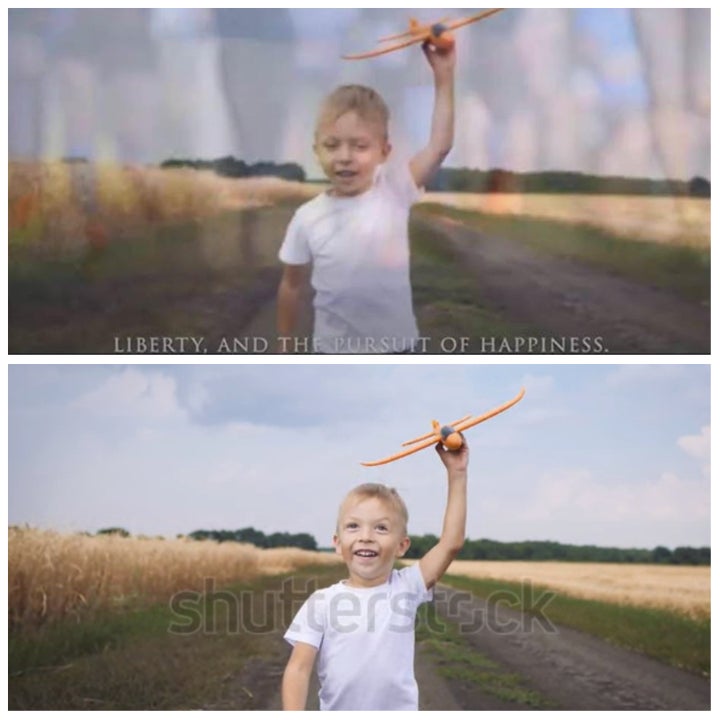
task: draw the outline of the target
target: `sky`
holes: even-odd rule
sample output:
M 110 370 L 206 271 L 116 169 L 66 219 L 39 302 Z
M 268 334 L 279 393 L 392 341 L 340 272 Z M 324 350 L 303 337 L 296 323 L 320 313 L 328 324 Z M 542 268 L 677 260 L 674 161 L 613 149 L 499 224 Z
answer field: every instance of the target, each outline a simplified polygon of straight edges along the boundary
M 210 159 L 230 155 L 249 161 L 299 162 L 312 178 L 321 176 L 311 148 L 316 113 L 321 99 L 339 84 L 358 83 L 374 86 L 386 99 L 393 114 L 391 137 L 396 153 L 410 156 L 428 140 L 433 94 L 431 73 L 418 47 L 360 64 L 340 60 L 341 54 L 372 49 L 380 36 L 405 30 L 412 11 L 423 21 L 467 16 L 470 10 L 427 9 L 14 9 L 9 11 L 9 158 L 83 157 L 107 162 L 156 163 L 171 157 Z M 450 167 L 502 168 L 518 171 L 561 170 L 687 180 L 696 175 L 710 178 L 710 9 L 568 9 L 512 9 L 458 32 L 457 127 L 455 147 L 447 162 Z
M 265 532 L 309 532 L 322 547 L 330 545 L 338 504 L 352 487 L 368 481 L 396 486 L 410 508 L 410 534 L 440 533 L 447 485 L 444 469 L 432 448 L 384 468 L 368 469 L 359 465 L 394 453 L 402 443 L 429 430 L 432 418 L 444 423 L 494 408 L 527 388 L 522 404 L 467 433 L 471 454 L 467 535 L 503 541 L 544 540 L 615 547 L 700 546 L 710 545 L 710 368 L 675 365 L 505 365 L 464 366 L 414 365 L 247 365 L 14 365 L 9 367 L 9 523 L 72 532 L 122 526 L 134 534 L 171 537 L 200 529 L 231 530 L 252 526 Z

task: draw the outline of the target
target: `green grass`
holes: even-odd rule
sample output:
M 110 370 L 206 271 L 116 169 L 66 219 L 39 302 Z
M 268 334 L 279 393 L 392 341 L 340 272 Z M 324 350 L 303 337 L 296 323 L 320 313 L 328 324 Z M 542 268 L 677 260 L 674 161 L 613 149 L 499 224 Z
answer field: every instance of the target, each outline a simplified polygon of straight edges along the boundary
M 605 640 L 615 645 L 639 652 L 671 665 L 708 677 L 711 667 L 710 644 L 710 619 L 695 619 L 665 610 L 638 607 L 569 597 L 535 584 L 530 588 L 524 584 L 501 581 L 473 579 L 459 576 L 446 576 L 442 581 L 456 588 L 467 590 L 480 597 L 490 599 L 501 596 L 504 604 L 514 609 L 533 613 L 533 600 L 546 591 L 552 594 L 552 600 L 542 607 L 542 614 L 553 623 L 574 628 Z M 508 603 L 508 598 L 515 598 L 514 604 Z
M 710 264 L 710 250 L 641 241 L 617 236 L 597 228 L 585 225 L 571 225 L 550 220 L 501 217 L 429 204 L 423 206 L 423 212 L 454 219 L 490 235 L 500 236 L 508 240 L 518 242 L 536 251 L 593 265 L 604 270 L 648 285 L 670 290 L 691 301 L 709 302 L 711 289 Z
M 422 652 L 428 654 L 438 669 L 439 674 L 446 679 L 474 687 L 486 694 L 497 698 L 505 702 L 532 709 L 546 709 L 550 707 L 550 702 L 537 692 L 526 686 L 522 677 L 516 673 L 509 672 L 463 640 L 457 626 L 445 619 L 437 619 L 435 606 L 425 606 L 420 607 L 418 616 L 417 643 Z
M 9 317 L 9 344 L 11 353 L 114 353 L 114 337 L 186 337 L 207 338 L 207 351 L 213 353 L 219 339 L 240 332 L 260 307 L 274 297 L 281 273 L 275 256 L 291 208 L 281 207 L 256 212 L 224 214 L 201 222 L 152 227 L 137 236 L 111 239 L 105 248 L 84 247 L 71 253 L 15 242 L 10 248 L 8 276 Z
M 541 337 L 544 333 L 537 328 L 509 322 L 496 312 L 484 306 L 473 274 L 465 270 L 461 259 L 448 245 L 443 235 L 424 224 L 411 221 L 412 255 L 411 269 L 414 305 L 417 313 L 421 336 L 434 339 L 427 350 L 434 352 L 446 351 L 439 344 L 443 338 L 469 338 L 468 353 L 480 353 L 485 350 L 479 344 L 483 338 Z
M 280 638 L 288 624 L 287 593 L 282 594 L 283 583 L 294 575 L 285 574 L 227 587 L 200 599 L 194 605 L 203 621 L 189 633 L 170 632 L 171 624 L 185 624 L 185 620 L 171 610 L 169 604 L 100 615 L 80 622 L 60 622 L 32 632 L 10 632 L 9 637 L 9 709 L 101 709 L 106 710 L 261 709 L 278 690 L 288 647 Z M 339 571 L 334 567 L 306 568 L 293 576 L 323 585 L 337 581 Z M 301 596 L 314 588 L 303 581 L 294 587 L 294 604 L 301 602 Z M 228 592 L 239 601 L 228 603 Z

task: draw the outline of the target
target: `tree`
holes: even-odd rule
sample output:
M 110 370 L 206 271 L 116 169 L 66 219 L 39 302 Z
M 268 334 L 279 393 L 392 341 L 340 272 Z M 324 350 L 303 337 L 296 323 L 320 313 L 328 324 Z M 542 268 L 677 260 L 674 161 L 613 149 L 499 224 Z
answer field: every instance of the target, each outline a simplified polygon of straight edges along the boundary
M 97 531 L 96 535 L 115 535 L 123 537 L 129 537 L 130 533 L 123 528 L 117 527 L 111 527 L 109 528 L 105 528 Z
M 694 177 L 689 184 L 689 193 L 691 197 L 707 198 L 711 198 L 711 184 L 707 179 L 700 177 Z

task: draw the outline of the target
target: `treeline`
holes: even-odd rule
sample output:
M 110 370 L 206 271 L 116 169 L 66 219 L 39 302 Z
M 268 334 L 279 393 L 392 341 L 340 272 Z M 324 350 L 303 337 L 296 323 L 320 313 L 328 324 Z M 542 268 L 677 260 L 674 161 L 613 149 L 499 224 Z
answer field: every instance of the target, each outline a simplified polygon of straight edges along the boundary
M 571 172 L 517 173 L 500 169 L 494 169 L 486 171 L 466 168 L 442 168 L 429 183 L 427 189 L 436 192 L 552 194 L 585 194 L 694 197 L 711 198 L 711 185 L 708 179 L 697 177 L 688 182 L 673 180 L 658 180 L 609 176 L 600 176 Z
M 161 164 L 161 168 L 178 168 L 187 167 L 199 170 L 211 170 L 220 176 L 234 178 L 263 177 L 278 177 L 286 180 L 304 182 L 306 178 L 304 169 L 296 163 L 284 163 L 280 164 L 269 162 L 260 162 L 253 164 L 248 164 L 231 156 L 209 161 L 204 160 L 172 159 L 166 160 Z
M 317 550 L 317 544 L 315 539 L 312 535 L 305 533 L 294 534 L 277 532 L 267 535 L 261 531 L 251 527 L 233 531 L 222 530 L 218 531 L 198 530 L 190 533 L 188 537 L 197 540 L 213 540 L 219 542 L 233 542 L 248 543 L 260 548 L 295 547 L 307 550 Z
M 581 546 L 569 545 L 547 541 L 533 541 L 505 543 L 484 539 L 467 541 L 457 559 L 464 560 L 506 560 L 553 561 L 677 565 L 704 566 L 710 565 L 711 552 L 709 547 L 696 548 L 680 547 L 674 550 L 661 546 L 652 550 L 609 548 L 589 545 Z M 406 557 L 416 559 L 421 557 L 438 542 L 438 538 L 432 534 L 422 536 L 411 536 L 412 543 Z

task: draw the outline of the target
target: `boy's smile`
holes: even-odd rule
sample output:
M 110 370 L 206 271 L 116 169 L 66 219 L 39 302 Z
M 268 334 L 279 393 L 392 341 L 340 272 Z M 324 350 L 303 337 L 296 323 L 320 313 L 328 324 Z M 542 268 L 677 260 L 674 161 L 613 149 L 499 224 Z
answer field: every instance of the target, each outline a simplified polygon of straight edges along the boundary
M 403 521 L 381 500 L 373 497 L 361 499 L 347 507 L 342 514 L 334 541 L 336 552 L 342 556 L 349 570 L 350 578 L 348 582 L 351 586 L 362 587 L 372 587 L 383 584 L 388 580 L 395 560 L 403 555 L 409 546 L 410 542 L 406 535 Z
M 324 123 L 318 129 L 314 148 L 319 162 L 332 185 L 331 195 L 342 197 L 353 197 L 367 192 L 373 184 L 376 168 L 386 160 L 391 150 L 383 128 L 377 123 L 363 120 L 354 110 L 346 113 L 333 122 Z

